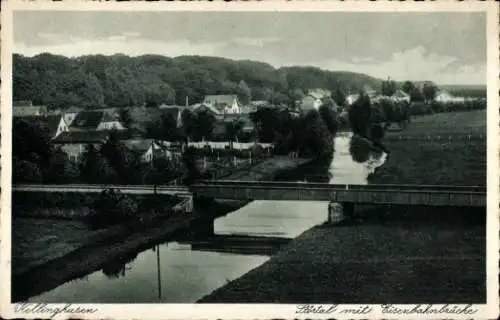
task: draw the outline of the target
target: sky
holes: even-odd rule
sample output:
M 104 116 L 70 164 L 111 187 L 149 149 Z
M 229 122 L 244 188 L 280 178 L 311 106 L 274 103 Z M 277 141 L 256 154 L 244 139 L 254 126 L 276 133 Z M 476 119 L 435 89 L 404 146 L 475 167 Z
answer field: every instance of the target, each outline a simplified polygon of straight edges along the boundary
M 382 13 L 324 12 L 122 12 L 75 11 L 14 11 L 14 52 L 28 56 L 46 52 L 72 57 L 90 54 L 103 54 L 108 55 L 119 53 L 134 56 L 146 54 L 157 54 L 173 57 L 183 55 L 201 55 L 262 61 L 277 67 L 295 65 L 308 65 L 334 71 L 350 71 L 364 73 L 378 78 L 416 81 L 429 80 L 439 84 L 467 84 L 486 85 L 486 14 L 478 12 L 472 13 L 408 13 L 386 12 Z

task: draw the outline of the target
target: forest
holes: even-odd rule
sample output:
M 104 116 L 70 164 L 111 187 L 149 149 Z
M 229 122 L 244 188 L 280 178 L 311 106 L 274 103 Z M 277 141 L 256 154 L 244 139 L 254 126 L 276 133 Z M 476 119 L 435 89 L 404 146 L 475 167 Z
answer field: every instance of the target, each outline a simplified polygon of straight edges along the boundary
M 241 102 L 245 104 L 250 100 L 265 100 L 277 105 L 281 104 L 288 105 L 304 96 L 308 89 L 322 88 L 331 90 L 335 100 L 341 100 L 349 92 L 357 92 L 368 86 L 379 90 L 383 81 L 363 74 L 347 72 L 332 72 L 313 67 L 287 67 L 277 69 L 266 63 L 247 60 L 234 60 L 215 57 L 193 56 L 182 56 L 173 58 L 157 55 L 145 55 L 137 57 L 131 57 L 119 54 L 109 56 L 95 55 L 72 58 L 45 53 L 32 57 L 27 57 L 17 54 L 13 55 L 13 100 L 30 100 L 36 105 L 45 105 L 51 108 L 66 108 L 70 106 L 87 107 L 115 107 L 154 106 L 162 103 L 184 105 L 187 97 L 189 104 L 201 102 L 206 94 L 237 94 Z

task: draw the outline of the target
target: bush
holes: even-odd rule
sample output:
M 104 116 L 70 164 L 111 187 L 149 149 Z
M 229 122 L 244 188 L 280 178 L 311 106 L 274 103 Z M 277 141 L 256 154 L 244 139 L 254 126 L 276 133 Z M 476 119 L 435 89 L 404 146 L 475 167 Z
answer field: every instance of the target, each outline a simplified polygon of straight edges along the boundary
M 97 200 L 93 204 L 93 213 L 90 217 L 90 224 L 95 227 L 106 227 L 114 224 L 123 223 L 136 222 L 138 215 L 138 204 L 130 197 L 112 189 L 107 189 L 102 192 Z

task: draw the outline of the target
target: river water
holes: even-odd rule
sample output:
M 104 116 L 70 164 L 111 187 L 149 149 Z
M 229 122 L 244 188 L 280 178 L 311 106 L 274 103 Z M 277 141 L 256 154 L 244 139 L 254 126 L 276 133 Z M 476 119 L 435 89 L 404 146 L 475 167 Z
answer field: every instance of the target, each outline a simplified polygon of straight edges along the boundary
M 292 201 L 253 201 L 247 205 L 214 221 L 215 236 L 195 241 L 188 237 L 179 237 L 153 247 L 117 262 L 110 262 L 110 266 L 81 278 L 67 282 L 52 290 L 31 298 L 28 302 L 61 303 L 186 303 L 194 302 L 230 281 L 235 279 L 264 263 L 282 244 L 314 226 L 326 222 L 328 202 Z M 373 154 L 369 148 L 356 148 L 350 143 L 351 135 L 347 133 L 339 133 L 335 140 L 335 152 L 331 166 L 304 168 L 286 177 L 293 181 L 321 181 L 333 183 L 366 184 L 368 174 L 385 161 L 385 154 Z M 352 159 L 364 159 L 361 163 Z

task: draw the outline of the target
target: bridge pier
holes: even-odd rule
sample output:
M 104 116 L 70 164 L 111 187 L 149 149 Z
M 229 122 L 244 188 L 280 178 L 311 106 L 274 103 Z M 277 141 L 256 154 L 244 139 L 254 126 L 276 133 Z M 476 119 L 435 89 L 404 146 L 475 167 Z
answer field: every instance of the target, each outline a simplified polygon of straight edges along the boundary
M 213 199 L 207 198 L 197 197 L 193 197 L 193 213 L 196 217 L 195 226 L 196 231 L 195 232 L 198 236 L 205 237 L 214 235 L 214 223 L 216 216 L 209 207 L 213 204 Z
M 348 203 L 344 202 L 342 203 L 334 202 L 330 202 L 328 206 L 328 224 L 336 224 L 348 219 L 352 218 L 355 212 L 355 207 L 354 203 Z

